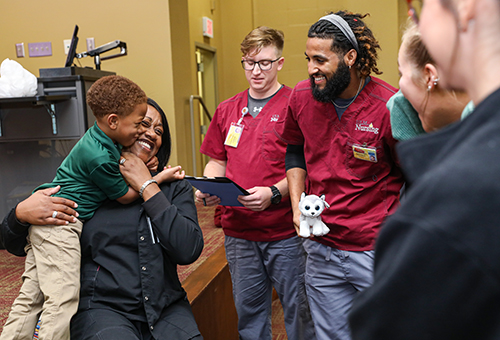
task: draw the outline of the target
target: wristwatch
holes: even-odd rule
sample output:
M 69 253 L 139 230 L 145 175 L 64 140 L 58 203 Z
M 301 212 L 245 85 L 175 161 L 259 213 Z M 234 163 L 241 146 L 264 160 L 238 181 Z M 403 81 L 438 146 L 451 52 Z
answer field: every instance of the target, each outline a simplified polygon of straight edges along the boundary
M 270 188 L 272 191 L 271 203 L 274 204 L 278 204 L 281 202 L 282 196 L 279 190 L 276 186 L 271 186 Z

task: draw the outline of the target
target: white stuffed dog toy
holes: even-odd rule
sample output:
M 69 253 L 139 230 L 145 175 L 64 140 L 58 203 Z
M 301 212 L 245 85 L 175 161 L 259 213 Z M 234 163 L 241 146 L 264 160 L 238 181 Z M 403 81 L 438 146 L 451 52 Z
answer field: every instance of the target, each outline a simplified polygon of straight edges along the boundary
M 301 213 L 300 218 L 300 223 L 299 236 L 306 238 L 311 237 L 311 229 L 314 236 L 323 236 L 331 230 L 322 222 L 320 215 L 325 208 L 330 208 L 329 204 L 325 200 L 325 195 L 322 195 L 319 197 L 315 195 L 307 195 L 307 197 L 305 193 L 302 193 L 301 198 L 299 202 L 299 209 Z

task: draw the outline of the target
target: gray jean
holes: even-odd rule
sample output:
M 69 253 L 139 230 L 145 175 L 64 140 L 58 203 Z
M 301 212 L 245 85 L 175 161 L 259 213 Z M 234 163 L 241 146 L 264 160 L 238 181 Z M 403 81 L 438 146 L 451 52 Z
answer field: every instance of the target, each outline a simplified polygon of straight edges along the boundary
M 357 252 L 341 250 L 326 246 L 315 241 L 306 239 L 303 246 L 308 253 L 305 278 L 307 295 L 316 333 L 318 339 L 347 340 L 351 339 L 347 317 L 354 299 L 358 293 L 371 285 L 373 281 L 373 271 L 374 251 L 361 251 Z

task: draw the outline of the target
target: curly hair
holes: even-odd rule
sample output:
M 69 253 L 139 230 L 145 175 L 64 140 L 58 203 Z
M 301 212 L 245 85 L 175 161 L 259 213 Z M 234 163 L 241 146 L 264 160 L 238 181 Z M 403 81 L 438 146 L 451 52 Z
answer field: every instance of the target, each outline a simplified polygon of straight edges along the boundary
M 344 19 L 351 28 L 355 36 L 359 46 L 359 52 L 355 64 L 362 77 L 367 77 L 372 72 L 376 74 L 381 74 L 382 72 L 378 70 L 377 65 L 378 54 L 377 49 L 380 49 L 380 45 L 373 35 L 371 31 L 362 20 L 370 14 L 360 14 L 344 11 L 328 13 L 338 15 Z M 326 20 L 320 20 L 310 27 L 308 34 L 308 38 L 333 39 L 332 43 L 331 50 L 341 57 L 343 56 L 354 47 L 340 29 L 330 22 Z
M 126 116 L 132 112 L 137 105 L 146 103 L 147 97 L 144 91 L 136 84 L 127 78 L 121 76 L 113 75 L 100 78 L 91 86 L 87 93 L 87 102 L 96 118 L 101 118 L 112 113 L 122 116 Z
M 281 57 L 284 45 L 284 34 L 282 31 L 278 30 L 265 26 L 259 26 L 251 31 L 244 39 L 240 45 L 240 49 L 243 55 L 244 56 L 248 55 L 251 51 L 255 49 L 255 54 L 258 54 L 262 48 L 269 46 L 274 46 L 277 50 L 278 54 L 277 57 Z

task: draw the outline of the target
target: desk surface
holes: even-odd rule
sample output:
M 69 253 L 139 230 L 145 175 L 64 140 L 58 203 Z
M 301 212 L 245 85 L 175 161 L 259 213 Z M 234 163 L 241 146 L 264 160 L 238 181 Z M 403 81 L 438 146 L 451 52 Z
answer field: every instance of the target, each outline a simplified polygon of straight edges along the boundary
M 22 97 L 4 98 L 0 98 L 0 104 L 25 103 L 31 103 L 34 105 L 41 105 L 53 102 L 62 101 L 70 99 L 72 97 L 69 95 L 40 95 L 42 96 Z

